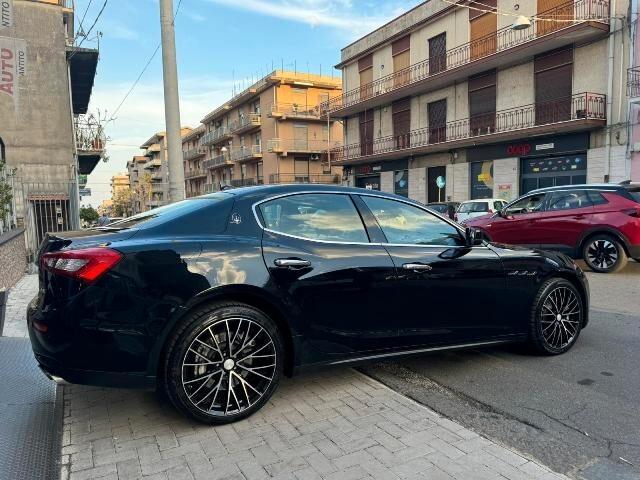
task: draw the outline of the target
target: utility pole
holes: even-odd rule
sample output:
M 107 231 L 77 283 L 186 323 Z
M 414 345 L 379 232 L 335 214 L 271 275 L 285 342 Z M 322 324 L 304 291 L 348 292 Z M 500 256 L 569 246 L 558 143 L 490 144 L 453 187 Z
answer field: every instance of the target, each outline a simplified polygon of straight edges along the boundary
M 167 147 L 166 154 L 168 158 L 169 186 L 169 194 L 171 203 L 185 199 L 185 185 L 181 133 L 177 69 L 173 5 L 173 0 L 160 0 L 160 10 L 163 66 L 165 113 Z

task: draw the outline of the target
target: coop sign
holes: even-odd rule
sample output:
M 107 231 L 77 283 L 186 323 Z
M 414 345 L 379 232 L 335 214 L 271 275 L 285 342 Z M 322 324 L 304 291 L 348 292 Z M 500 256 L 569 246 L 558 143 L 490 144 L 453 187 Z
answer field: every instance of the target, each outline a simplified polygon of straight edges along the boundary
M 26 43 L 24 40 L 5 37 L 0 37 L 0 93 L 7 95 L 12 98 L 17 102 L 19 91 L 19 81 L 26 75 Z
M 0 0 L 0 30 L 9 28 L 13 26 L 13 0 Z

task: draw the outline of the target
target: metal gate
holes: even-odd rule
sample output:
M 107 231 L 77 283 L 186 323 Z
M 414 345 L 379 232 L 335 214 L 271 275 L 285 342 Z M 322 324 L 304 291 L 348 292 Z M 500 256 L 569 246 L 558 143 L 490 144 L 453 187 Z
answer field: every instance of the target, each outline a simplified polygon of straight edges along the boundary
M 23 183 L 23 203 L 25 235 L 28 255 L 30 260 L 34 260 L 37 251 L 46 233 L 79 229 L 77 186 L 75 182 L 58 184 L 42 183 Z

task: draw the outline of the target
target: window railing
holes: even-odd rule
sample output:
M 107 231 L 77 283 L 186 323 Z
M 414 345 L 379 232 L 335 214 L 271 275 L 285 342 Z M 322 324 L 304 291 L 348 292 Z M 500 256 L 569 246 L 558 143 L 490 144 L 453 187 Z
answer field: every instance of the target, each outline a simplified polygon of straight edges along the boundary
M 289 184 L 295 183 L 312 184 L 339 184 L 340 182 L 341 176 L 337 174 L 299 174 L 294 173 L 290 174 L 271 174 L 269 178 L 271 183 Z
M 217 128 L 214 130 L 203 135 L 200 140 L 200 145 L 210 145 L 224 139 L 229 137 L 231 134 L 231 132 L 227 126 L 223 126 Z
M 191 160 L 195 158 L 197 158 L 206 154 L 206 148 L 202 147 L 197 147 L 195 148 L 194 148 L 183 151 L 183 159 L 186 161 Z
M 284 139 L 276 138 L 268 141 L 267 146 L 267 150 L 270 152 L 290 152 L 313 153 L 322 153 L 341 146 L 341 142 L 337 141 L 331 141 L 315 139 Z
M 606 120 L 606 95 L 592 93 L 582 93 L 576 95 L 480 115 L 414 130 L 404 134 L 387 136 L 349 145 L 332 150 L 331 157 L 333 161 L 343 161 L 392 152 L 408 150 L 440 144 L 472 139 L 489 138 L 493 135 L 541 126 L 580 120 Z
M 233 187 L 239 187 L 252 186 L 259 185 L 258 180 L 257 178 L 246 178 L 242 179 L 235 179 L 231 180 L 230 185 Z
M 87 152 L 97 152 L 101 153 L 105 151 L 106 147 L 106 135 L 102 126 L 98 120 L 91 115 L 80 115 L 75 122 L 76 147 L 78 151 L 82 153 Z
M 636 97 L 640 96 L 640 66 L 628 68 L 627 75 L 627 95 L 630 97 Z
M 206 170 L 202 169 L 194 169 L 190 170 L 186 170 L 184 174 L 185 179 L 189 179 L 201 177 L 206 176 L 207 174 Z
M 437 75 L 482 59 L 490 55 L 508 50 L 572 25 L 588 21 L 596 21 L 609 24 L 609 0 L 572 0 L 548 10 L 538 13 L 532 23 L 531 27 L 523 30 L 514 30 L 510 25 L 488 35 L 448 50 L 436 58 L 430 58 L 388 75 L 367 84 L 351 90 L 320 105 L 322 111 L 333 112 L 417 83 Z M 553 20 L 564 20 L 559 22 Z
M 229 126 L 229 133 L 235 133 L 247 129 L 261 126 L 261 117 L 260 113 L 251 113 L 248 115 L 246 115 L 232 122 Z

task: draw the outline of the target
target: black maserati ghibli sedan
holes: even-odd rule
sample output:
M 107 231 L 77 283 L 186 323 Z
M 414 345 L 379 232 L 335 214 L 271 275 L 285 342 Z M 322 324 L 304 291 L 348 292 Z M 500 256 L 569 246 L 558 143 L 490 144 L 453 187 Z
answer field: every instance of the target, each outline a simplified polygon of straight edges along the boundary
M 475 238 L 473 229 L 467 229 L 413 201 L 394 195 L 353 188 L 317 185 L 273 185 L 228 190 L 172 204 L 91 230 L 48 234 L 39 251 L 39 292 L 28 307 L 28 326 L 35 357 L 46 375 L 73 383 L 126 387 L 156 387 L 166 394 L 180 411 L 204 423 L 227 423 L 251 415 L 268 401 L 282 376 L 324 365 L 348 364 L 440 350 L 486 346 L 509 342 L 527 342 L 533 351 L 551 356 L 569 351 L 587 323 L 589 292 L 584 273 L 564 254 L 487 243 Z

